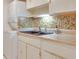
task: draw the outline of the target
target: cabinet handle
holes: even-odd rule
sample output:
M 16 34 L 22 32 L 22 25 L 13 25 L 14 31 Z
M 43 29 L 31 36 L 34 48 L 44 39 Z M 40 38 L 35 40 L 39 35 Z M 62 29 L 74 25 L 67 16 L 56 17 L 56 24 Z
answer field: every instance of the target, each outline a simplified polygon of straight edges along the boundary
M 49 5 L 51 2 L 51 0 L 49 0 Z
M 21 55 L 22 54 L 22 50 L 20 50 Z
M 41 56 L 41 52 L 39 52 L 39 56 Z
M 31 3 L 31 0 L 30 1 Z

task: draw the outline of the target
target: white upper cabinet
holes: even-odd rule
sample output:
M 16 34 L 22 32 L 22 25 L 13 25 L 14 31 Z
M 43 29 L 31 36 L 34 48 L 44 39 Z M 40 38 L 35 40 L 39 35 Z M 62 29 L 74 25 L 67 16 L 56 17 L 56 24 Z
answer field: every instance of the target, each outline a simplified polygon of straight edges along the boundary
M 31 2 L 32 7 L 37 7 L 42 5 L 48 3 L 48 0 L 31 0 L 32 4 Z
M 66 12 L 76 11 L 76 0 L 50 0 L 49 6 L 49 10 L 51 10 L 48 12 L 52 15 L 57 13 L 61 13 Z
M 19 2 L 21 1 L 17 2 L 16 6 L 16 10 L 17 16 L 26 16 L 26 7 L 24 6 L 26 6 L 25 2 Z
M 28 9 L 40 6 L 48 3 L 50 1 L 48 0 L 27 0 L 26 3 L 26 9 Z
M 15 8 L 16 4 L 14 0 L 13 2 L 10 3 L 9 8 L 9 17 L 16 17 L 16 6 Z
M 26 9 L 30 9 L 31 7 L 31 0 L 27 0 L 26 3 Z
M 21 1 L 14 1 L 10 3 L 9 8 L 9 17 L 16 17 L 23 16 L 24 17 L 29 15 L 30 14 L 27 10 L 26 12 L 26 3 Z

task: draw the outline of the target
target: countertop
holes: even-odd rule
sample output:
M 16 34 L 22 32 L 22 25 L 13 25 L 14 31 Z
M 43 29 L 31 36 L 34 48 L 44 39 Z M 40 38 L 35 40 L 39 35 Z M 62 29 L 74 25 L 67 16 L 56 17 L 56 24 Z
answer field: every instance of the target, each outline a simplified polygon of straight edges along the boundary
M 37 38 L 40 38 L 42 40 L 46 40 L 51 42 L 55 42 L 63 44 L 66 44 L 74 46 L 76 45 L 76 34 L 65 34 L 63 33 L 59 34 L 55 34 L 43 35 L 36 35 L 25 33 L 18 32 L 20 33 L 17 34 L 22 35 L 26 37 L 29 36 Z

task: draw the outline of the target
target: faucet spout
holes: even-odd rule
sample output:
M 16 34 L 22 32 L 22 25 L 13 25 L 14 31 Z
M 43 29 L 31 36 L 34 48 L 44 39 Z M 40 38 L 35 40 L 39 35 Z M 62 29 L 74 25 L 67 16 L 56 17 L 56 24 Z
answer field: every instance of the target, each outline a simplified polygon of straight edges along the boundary
M 41 31 L 41 27 L 39 25 L 39 33 Z

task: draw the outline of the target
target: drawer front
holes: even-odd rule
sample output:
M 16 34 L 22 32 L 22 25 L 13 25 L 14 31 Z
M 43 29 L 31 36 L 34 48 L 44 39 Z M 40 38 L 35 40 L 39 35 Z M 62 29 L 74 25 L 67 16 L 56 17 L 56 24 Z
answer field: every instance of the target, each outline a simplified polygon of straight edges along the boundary
M 20 40 L 26 43 L 39 48 L 40 46 L 40 39 L 33 37 L 29 37 L 25 36 L 27 37 L 21 36 L 19 36 L 19 40 Z
M 30 38 L 22 36 L 18 36 L 20 37 L 18 39 L 26 43 L 29 43 L 30 42 Z
M 36 38 L 30 38 L 30 44 L 34 46 L 39 48 L 40 46 L 40 39 Z
M 57 44 L 53 42 L 51 43 L 46 41 L 42 41 L 42 49 L 46 50 L 55 54 L 59 56 L 61 56 L 68 59 L 75 59 L 76 57 L 75 58 L 76 52 L 76 51 L 75 47 L 70 46 L 61 44 Z

